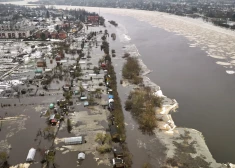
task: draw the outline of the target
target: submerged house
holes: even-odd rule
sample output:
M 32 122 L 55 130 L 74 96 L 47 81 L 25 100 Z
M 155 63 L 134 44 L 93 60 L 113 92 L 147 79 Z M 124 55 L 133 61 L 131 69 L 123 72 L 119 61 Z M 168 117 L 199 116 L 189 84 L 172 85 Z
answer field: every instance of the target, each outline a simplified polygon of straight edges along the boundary
M 115 125 L 111 125 L 110 128 L 110 132 L 112 140 L 117 141 L 119 141 L 119 135 L 117 131 L 117 129 Z

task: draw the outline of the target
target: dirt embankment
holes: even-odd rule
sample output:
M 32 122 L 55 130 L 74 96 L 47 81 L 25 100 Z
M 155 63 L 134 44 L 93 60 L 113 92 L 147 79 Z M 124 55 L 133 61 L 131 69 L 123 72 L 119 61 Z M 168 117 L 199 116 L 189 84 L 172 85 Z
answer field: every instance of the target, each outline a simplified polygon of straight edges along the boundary
M 154 94 L 163 98 L 163 103 L 162 108 L 156 108 L 156 116 L 159 120 L 157 123 L 157 128 L 153 132 L 163 145 L 167 148 L 166 153 L 166 161 L 163 163 L 165 167 L 179 166 L 186 165 L 193 168 L 205 167 L 218 168 L 235 167 L 231 164 L 227 165 L 225 164 L 217 163 L 214 159 L 209 150 L 206 144 L 202 133 L 194 129 L 176 127 L 176 126 L 171 116 L 171 112 L 175 112 L 178 107 L 178 103 L 175 99 L 171 99 L 163 95 L 162 91 L 159 86 L 152 82 L 146 75 L 152 72 L 152 71 L 148 69 L 141 59 L 138 58 L 140 64 L 142 69 L 142 74 L 143 82 L 144 86 L 151 87 L 154 92 Z M 123 87 L 131 86 L 138 87 L 138 86 L 129 83 L 128 80 L 123 80 Z

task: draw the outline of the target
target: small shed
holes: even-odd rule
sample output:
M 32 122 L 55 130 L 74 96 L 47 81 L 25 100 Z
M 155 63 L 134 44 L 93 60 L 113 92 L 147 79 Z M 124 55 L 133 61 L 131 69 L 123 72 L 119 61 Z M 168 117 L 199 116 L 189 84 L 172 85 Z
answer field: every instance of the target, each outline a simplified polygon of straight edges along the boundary
M 107 89 L 108 93 L 108 94 L 112 94 L 113 90 L 111 89 Z
M 51 114 L 53 115 L 50 115 L 49 120 L 51 120 L 55 119 L 55 114 Z
M 37 67 L 46 67 L 46 61 L 42 59 L 41 59 L 37 61 Z
M 79 99 L 81 100 L 87 100 L 87 97 L 84 96 Z
M 43 77 L 42 73 L 35 73 L 35 78 L 39 79 L 43 78 Z
M 82 152 L 78 154 L 78 160 L 84 160 L 85 158 L 85 153 Z
M 114 99 L 109 99 L 108 101 L 109 103 L 113 103 L 114 101 Z
M 64 141 L 66 145 L 71 145 L 82 144 L 83 143 L 83 139 L 82 136 L 77 136 L 79 137 L 75 137 L 65 138 Z
M 36 68 L 35 73 L 42 73 L 42 69 L 37 69 Z
M 53 115 L 50 115 L 49 120 L 52 125 L 55 125 L 57 123 L 57 119 L 55 118 L 55 114 L 51 114 Z
M 79 91 L 75 90 L 74 93 L 76 95 L 80 94 L 79 93 Z
M 62 87 L 65 91 L 69 91 L 70 89 L 70 87 L 68 86 L 64 86 Z
M 48 69 L 50 68 L 46 69 L 45 68 L 45 72 L 52 72 L 52 69 Z
M 109 94 L 108 97 L 109 99 L 113 99 L 115 97 L 113 95 Z
M 124 166 L 124 164 L 123 159 L 119 158 L 115 158 L 111 161 L 113 161 L 113 166 L 117 168 L 125 167 Z
M 89 106 L 89 102 L 87 101 L 84 102 L 84 107 L 87 106 Z
M 31 148 L 28 153 L 26 160 L 26 162 L 30 162 L 34 161 L 34 158 L 36 153 L 36 149 L 32 148 Z
M 54 104 L 52 102 L 49 106 L 50 109 L 53 109 L 54 108 Z

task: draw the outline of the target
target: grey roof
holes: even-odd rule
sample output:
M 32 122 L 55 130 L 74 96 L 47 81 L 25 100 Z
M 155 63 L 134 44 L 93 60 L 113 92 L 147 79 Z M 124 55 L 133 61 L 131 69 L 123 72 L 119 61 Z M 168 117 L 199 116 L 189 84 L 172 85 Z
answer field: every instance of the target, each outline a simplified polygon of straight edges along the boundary
M 117 146 L 113 148 L 113 152 L 117 155 L 123 155 L 123 151 L 121 147 L 119 146 Z
M 112 160 L 114 167 L 117 163 L 118 165 L 123 164 L 123 159 L 119 158 L 115 158 Z
M 50 115 L 49 121 L 50 120 L 51 120 L 55 118 L 55 114 L 54 114 Z
M 78 154 L 78 158 L 79 160 L 82 159 L 84 160 L 85 158 L 85 153 L 82 153 L 82 152 Z
M 87 102 L 86 100 L 84 103 L 84 106 L 88 106 L 89 104 L 88 100 Z
M 82 138 L 83 140 L 82 136 L 77 136 L 79 137 L 75 137 L 65 138 L 64 140 L 65 144 L 69 145 L 70 144 L 81 144 L 82 142 Z
M 31 148 L 28 153 L 26 160 L 28 162 L 29 162 L 33 161 L 36 153 L 36 149 L 32 148 Z

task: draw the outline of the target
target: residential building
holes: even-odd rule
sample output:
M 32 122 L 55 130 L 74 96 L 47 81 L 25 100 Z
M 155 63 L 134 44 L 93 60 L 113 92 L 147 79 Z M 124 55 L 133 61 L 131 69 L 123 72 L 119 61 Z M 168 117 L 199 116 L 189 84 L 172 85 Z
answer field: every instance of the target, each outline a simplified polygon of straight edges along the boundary
M 59 39 L 63 39 L 67 38 L 67 32 L 66 32 L 63 30 L 61 30 L 58 34 Z
M 7 39 L 14 39 L 18 38 L 22 39 L 26 38 L 30 36 L 32 31 L 35 27 L 32 25 L 31 25 L 29 21 L 25 20 L 22 20 L 24 21 L 14 23 L 10 21 L 5 22 L 2 24 L 0 24 L 0 38 Z
M 46 67 L 46 61 L 42 59 L 41 59 L 37 61 L 37 67 Z
M 98 24 L 99 22 L 99 16 L 87 16 L 87 22 L 93 24 Z

